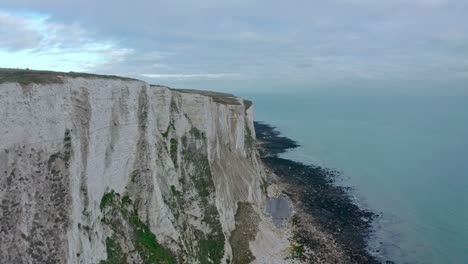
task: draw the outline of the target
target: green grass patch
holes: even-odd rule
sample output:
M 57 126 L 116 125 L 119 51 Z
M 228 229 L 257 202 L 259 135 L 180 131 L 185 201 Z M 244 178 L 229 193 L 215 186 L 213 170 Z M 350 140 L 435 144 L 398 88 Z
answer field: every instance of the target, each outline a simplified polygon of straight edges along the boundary
M 177 153 L 178 147 L 178 142 L 175 138 L 171 138 L 170 143 L 170 155 L 175 167 L 179 166 L 178 165 L 178 156 L 177 158 L 178 152 Z
M 297 242 L 293 242 L 292 244 L 291 242 L 291 248 L 292 254 L 295 258 L 296 257 L 300 258 L 304 256 L 305 249 L 303 244 Z
M 188 89 L 172 89 L 183 93 L 197 94 L 207 96 L 212 98 L 214 102 L 222 104 L 233 105 L 240 105 L 238 97 L 235 96 L 231 94 L 217 92 L 209 91 L 198 90 Z
M 130 217 L 129 222 L 133 229 L 134 233 L 136 237 L 136 247 L 145 264 L 146 263 L 176 264 L 175 258 L 164 248 L 157 242 L 156 237 L 145 223 L 142 222 L 138 215 L 137 211 L 134 211 Z
M 126 196 L 123 196 L 122 201 L 122 205 L 125 206 L 131 204 L 132 202 L 128 195 L 124 195 Z
M 102 210 L 114 199 L 115 195 L 115 193 L 113 189 L 111 192 L 108 192 L 104 194 L 101 200 L 100 205 L 100 209 Z
M 221 261 L 224 255 L 224 236 L 209 236 L 208 239 L 203 239 L 199 241 L 199 259 L 200 263 L 221 263 Z
M 108 258 L 100 262 L 101 264 L 120 263 L 126 263 L 127 255 L 136 253 L 142 259 L 142 263 L 153 264 L 153 263 L 164 264 L 173 264 L 177 263 L 175 258 L 171 252 L 158 243 L 156 236 L 151 231 L 148 225 L 141 220 L 136 209 L 135 210 L 132 201 L 128 195 L 124 195 L 121 199 L 119 194 L 112 191 L 104 194 L 101 200 L 101 210 L 105 208 L 109 208 L 105 213 L 104 219 L 103 223 L 109 226 L 115 233 L 106 239 L 106 247 Z M 137 252 L 123 252 L 121 246 L 118 241 L 124 241 L 128 244 L 132 244 Z M 126 226 L 131 228 L 123 228 Z
M 173 185 L 170 186 L 172 194 L 175 196 L 177 197 L 175 198 L 180 198 L 182 195 L 182 193 L 176 189 L 177 188 Z
M 172 121 L 171 121 L 168 126 L 165 132 L 162 132 L 161 135 L 165 138 L 167 138 L 170 131 L 171 131 L 171 127 L 174 131 L 175 129 L 175 127 Z
M 110 237 L 109 237 L 107 238 L 106 239 L 106 244 L 107 260 L 102 260 L 101 259 L 100 264 L 127 264 L 127 257 L 125 253 L 123 253 L 122 249 L 120 246 L 120 244 Z
M 39 70 L 10 69 L 0 69 L 0 83 L 18 83 L 23 85 L 27 85 L 32 83 L 41 84 L 46 84 L 63 83 L 63 77 L 74 78 L 90 78 L 97 79 L 95 78 L 106 79 L 134 80 L 130 78 L 122 77 L 111 75 L 100 75 L 84 73 L 66 72 L 43 71 Z

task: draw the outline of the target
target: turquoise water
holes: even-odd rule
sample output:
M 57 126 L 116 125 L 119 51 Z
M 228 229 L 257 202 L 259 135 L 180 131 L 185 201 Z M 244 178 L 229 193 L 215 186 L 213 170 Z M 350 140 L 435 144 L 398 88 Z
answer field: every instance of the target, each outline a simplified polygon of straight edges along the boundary
M 355 187 L 353 194 L 359 204 L 376 212 L 383 212 L 383 217 L 376 222 L 377 229 L 375 241 L 383 242 L 384 253 L 397 263 L 468 263 L 468 97 L 430 96 L 353 96 L 273 95 L 255 95 L 249 94 L 244 96 L 254 101 L 256 119 L 276 125 L 283 134 L 297 141 L 303 146 L 284 155 L 289 158 L 337 169 L 343 172 L 343 179 L 339 184 Z

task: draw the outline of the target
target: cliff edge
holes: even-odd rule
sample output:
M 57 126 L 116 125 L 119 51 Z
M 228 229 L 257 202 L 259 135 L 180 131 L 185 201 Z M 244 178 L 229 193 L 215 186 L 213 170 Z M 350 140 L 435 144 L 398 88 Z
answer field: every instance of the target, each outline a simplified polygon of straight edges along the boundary
M 255 146 L 255 134 L 252 103 L 231 95 L 193 90 L 176 90 L 161 86 L 153 86 L 141 81 L 113 76 L 29 71 L 3 70 L 0 74 L 0 228 L 0 263 L 271 263 L 294 262 L 283 258 L 289 245 L 287 228 L 277 229 L 265 213 L 266 189 L 266 174 Z

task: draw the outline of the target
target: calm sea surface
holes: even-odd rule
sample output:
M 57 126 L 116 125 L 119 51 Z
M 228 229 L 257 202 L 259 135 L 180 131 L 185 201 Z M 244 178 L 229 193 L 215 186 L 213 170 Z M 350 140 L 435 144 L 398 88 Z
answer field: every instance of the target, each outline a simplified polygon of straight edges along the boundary
M 384 215 L 376 223 L 377 231 L 375 241 L 383 242 L 384 253 L 397 263 L 468 263 L 468 97 L 430 96 L 335 96 L 247 94 L 243 96 L 254 101 L 256 119 L 276 126 L 285 135 L 299 142 L 303 146 L 284 155 L 285 157 L 304 162 L 334 168 L 343 172 L 343 178 L 338 184 L 355 187 L 353 194 L 360 205 Z

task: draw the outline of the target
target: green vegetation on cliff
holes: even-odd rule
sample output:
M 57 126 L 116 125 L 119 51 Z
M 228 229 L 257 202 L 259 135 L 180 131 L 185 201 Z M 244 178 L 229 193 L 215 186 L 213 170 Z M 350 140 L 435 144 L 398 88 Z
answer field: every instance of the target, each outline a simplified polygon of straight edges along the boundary
M 103 223 L 113 231 L 113 236 L 106 238 L 107 260 L 103 260 L 100 264 L 120 263 L 128 263 L 127 255 L 136 253 L 143 263 L 153 264 L 175 264 L 176 260 L 171 251 L 159 244 L 155 235 L 151 231 L 149 227 L 140 218 L 137 211 L 134 207 L 131 199 L 126 194 L 122 199 L 118 193 L 112 191 L 104 194 L 101 200 L 101 209 L 104 214 Z M 136 252 L 125 252 L 122 245 L 127 245 L 130 244 L 135 248 Z
M 109 237 L 107 238 L 106 239 L 106 244 L 107 260 L 103 260 L 99 263 L 101 264 L 127 264 L 127 256 L 122 250 L 119 243 L 114 239 L 113 239 Z
M 132 80 L 134 79 L 110 75 L 100 75 L 84 73 L 68 72 L 60 72 L 50 71 L 34 70 L 12 69 L 0 69 L 0 83 L 18 83 L 23 85 L 27 85 L 32 83 L 43 84 L 63 83 L 63 77 L 74 78 L 96 78 L 113 79 L 128 80 Z
M 178 167 L 178 162 L 177 157 L 178 151 L 177 153 L 178 146 L 178 142 L 175 138 L 171 138 L 170 141 L 170 155 L 175 167 Z
M 165 132 L 161 132 L 161 135 L 165 138 L 167 138 L 172 127 L 172 130 L 175 130 L 175 127 L 173 122 L 171 121 L 168 126 Z
M 197 245 L 195 254 L 200 263 L 207 263 L 220 264 L 224 256 L 225 237 L 223 233 L 218 211 L 212 198 L 215 194 L 215 187 L 206 149 L 206 138 L 205 134 L 196 128 L 192 128 L 187 136 L 181 137 L 182 150 L 181 157 L 183 166 L 182 173 L 185 177 L 181 181 L 184 189 L 195 189 L 198 195 L 197 202 L 203 213 L 203 218 L 200 220 L 209 227 L 210 231 L 206 233 L 196 229 L 192 232 L 196 239 Z

